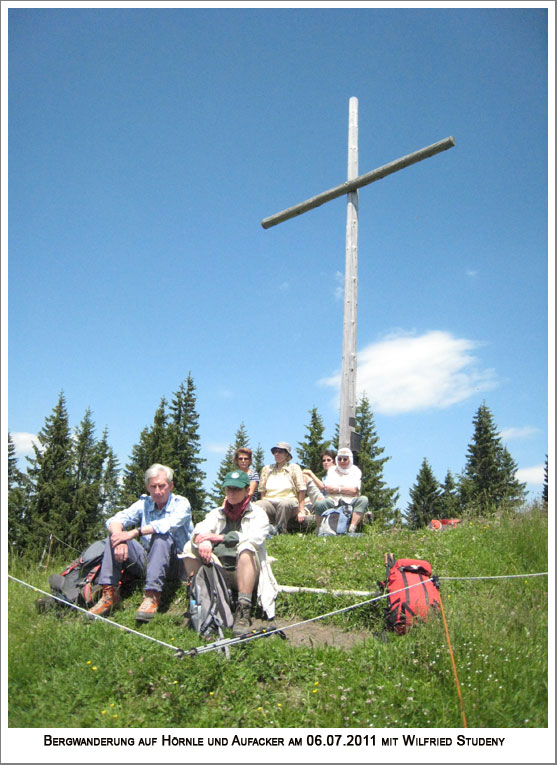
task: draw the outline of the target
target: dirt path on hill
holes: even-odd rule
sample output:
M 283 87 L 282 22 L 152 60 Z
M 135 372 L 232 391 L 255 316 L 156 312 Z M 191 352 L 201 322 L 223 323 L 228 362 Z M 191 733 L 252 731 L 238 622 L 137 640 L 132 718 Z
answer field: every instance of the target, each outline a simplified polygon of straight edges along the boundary
M 372 636 L 371 632 L 365 630 L 345 631 L 333 625 L 326 625 L 317 621 L 287 629 L 284 633 L 291 645 L 314 648 L 328 646 L 348 650 L 356 644 Z M 296 620 L 287 620 L 276 618 L 276 626 L 280 628 L 297 623 Z M 256 628 L 267 626 L 269 624 L 255 619 L 252 626 Z

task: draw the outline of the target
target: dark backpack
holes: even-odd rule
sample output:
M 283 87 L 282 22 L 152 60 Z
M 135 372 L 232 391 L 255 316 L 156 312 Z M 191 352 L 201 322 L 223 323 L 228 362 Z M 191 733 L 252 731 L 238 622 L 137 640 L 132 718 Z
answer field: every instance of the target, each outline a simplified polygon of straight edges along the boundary
M 57 605 L 63 605 L 60 600 L 73 605 L 90 608 L 98 601 L 102 593 L 102 586 L 98 582 L 99 575 L 106 544 L 106 540 L 99 540 L 90 545 L 59 574 L 54 574 L 49 577 L 49 584 L 53 595 L 60 599 L 56 601 L 50 598 L 42 598 L 36 601 L 37 610 L 43 611 Z M 123 568 L 121 574 L 121 581 L 129 581 L 131 578 Z
M 424 560 L 404 559 L 395 560 L 393 554 L 386 554 L 385 559 L 387 580 L 379 585 L 388 593 L 386 618 L 387 628 L 400 635 L 405 634 L 413 624 L 419 621 L 426 621 L 431 614 L 439 609 L 439 587 L 437 579 L 432 580 L 432 568 L 430 563 Z
M 329 509 L 322 513 L 321 518 L 321 524 L 318 532 L 318 536 L 330 536 L 343 535 L 347 533 L 352 515 L 352 509 L 351 505 L 344 502 L 341 498 L 338 505 Z
M 223 638 L 223 629 L 232 627 L 233 623 L 232 602 L 231 592 L 221 566 L 211 564 L 207 565 L 203 564 L 191 580 L 188 614 L 190 627 L 196 631 L 203 637 L 208 637 L 215 633 Z

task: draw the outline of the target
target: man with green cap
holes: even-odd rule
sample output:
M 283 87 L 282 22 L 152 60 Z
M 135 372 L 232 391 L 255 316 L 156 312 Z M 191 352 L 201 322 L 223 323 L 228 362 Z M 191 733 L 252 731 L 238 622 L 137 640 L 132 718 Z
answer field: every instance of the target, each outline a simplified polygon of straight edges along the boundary
M 257 592 L 257 599 L 269 619 L 274 619 L 275 603 L 278 587 L 268 562 L 265 540 L 268 534 L 269 524 L 267 515 L 263 509 L 249 499 L 250 477 L 242 470 L 233 470 L 226 474 L 223 484 L 226 499 L 223 507 L 213 509 L 194 528 L 191 539 L 184 551 L 185 568 L 188 578 L 192 577 L 204 563 L 222 566 L 230 587 L 238 593 L 233 629 L 234 634 L 239 635 L 245 633 L 251 625 L 252 593 Z

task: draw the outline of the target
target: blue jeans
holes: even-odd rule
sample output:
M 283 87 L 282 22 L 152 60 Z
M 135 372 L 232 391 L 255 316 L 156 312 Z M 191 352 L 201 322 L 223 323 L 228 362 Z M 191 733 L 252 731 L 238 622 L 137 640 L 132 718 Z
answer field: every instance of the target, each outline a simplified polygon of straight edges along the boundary
M 177 560 L 174 540 L 170 534 L 153 534 L 148 551 L 136 540 L 130 540 L 126 543 L 128 547 L 128 559 L 123 565 L 131 575 L 139 577 L 145 576 L 146 580 L 144 590 L 162 591 L 166 579 L 177 571 Z M 99 584 L 118 586 L 122 565 L 114 560 L 114 549 L 108 536 L 99 576 Z

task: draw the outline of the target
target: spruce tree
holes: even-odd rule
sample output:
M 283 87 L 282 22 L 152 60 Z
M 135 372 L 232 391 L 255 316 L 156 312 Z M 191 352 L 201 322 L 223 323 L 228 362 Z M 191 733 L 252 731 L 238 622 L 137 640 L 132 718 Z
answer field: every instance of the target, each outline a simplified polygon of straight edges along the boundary
M 173 438 L 171 434 L 166 410 L 167 402 L 163 395 L 158 408 L 155 412 L 152 425 L 143 429 L 140 434 L 139 441 L 132 449 L 131 459 L 125 467 L 121 496 L 121 503 L 123 507 L 127 507 L 137 500 L 140 496 L 146 493 L 144 477 L 145 471 L 153 464 L 157 463 L 169 466 L 174 469 L 175 456 Z
M 16 449 L 10 433 L 8 433 L 8 539 L 11 551 L 17 554 L 25 552 L 28 531 L 27 517 L 28 509 L 27 499 L 28 493 L 25 488 L 25 475 L 18 469 L 17 462 Z
M 441 489 L 426 458 L 424 458 L 414 486 L 410 490 L 410 496 L 411 500 L 408 505 L 406 512 L 407 524 L 413 529 L 421 528 L 428 525 L 431 520 L 439 516 L 441 500 Z
M 70 533 L 78 548 L 85 547 L 91 540 L 99 538 L 106 533 L 105 520 L 116 512 L 116 502 L 118 494 L 118 463 L 112 450 L 108 444 L 108 435 L 106 427 L 99 442 L 95 435 L 95 428 L 90 409 L 87 409 L 83 419 L 75 433 L 74 440 L 74 467 L 73 471 L 74 483 L 72 499 L 72 518 L 70 524 Z
M 119 466 L 119 461 L 113 450 L 108 444 L 108 432 L 105 427 L 102 438 L 98 445 L 100 451 L 102 456 L 102 469 L 99 490 L 99 501 L 101 512 L 102 529 L 104 530 L 105 521 L 116 513 L 122 507 L 120 503 Z
M 209 494 L 209 497 L 212 507 L 220 507 L 224 498 L 223 482 L 226 475 L 229 471 L 233 469 L 233 460 L 235 449 L 234 444 L 229 444 L 217 472 L 217 476 Z
M 149 449 L 149 427 L 145 427 L 140 434 L 138 443 L 133 446 L 131 456 L 129 461 L 124 468 L 120 503 L 122 507 L 127 507 L 137 500 L 141 495 L 146 493 L 144 478 L 145 470 L 151 465 Z
M 321 454 L 330 447 L 331 441 L 323 438 L 325 428 L 321 417 L 318 413 L 317 408 L 309 409 L 310 419 L 310 423 L 306 427 L 307 433 L 305 439 L 298 444 L 297 451 L 298 461 L 301 467 L 310 469 L 317 475 L 322 474 Z
M 492 515 L 506 503 L 515 504 L 523 501 L 525 485 L 518 482 L 515 477 L 516 465 L 507 449 L 503 447 L 491 412 L 484 402 L 478 409 L 473 421 L 474 429 L 473 438 L 468 448 L 466 465 L 459 486 L 461 503 L 468 514 Z
M 444 481 L 441 485 L 440 509 L 441 517 L 449 519 L 458 517 L 460 513 L 460 504 L 456 482 L 450 470 L 448 470 Z
M 90 409 L 87 409 L 83 418 L 74 435 L 74 455 L 71 520 L 69 527 L 70 536 L 78 548 L 84 547 L 86 543 L 100 527 L 100 511 L 99 492 L 102 469 L 103 456 L 100 452 L 95 436 L 95 428 Z
M 523 503 L 525 499 L 526 484 L 519 482 L 516 476 L 518 468 L 517 464 L 506 447 L 502 446 L 499 456 L 499 462 L 502 479 L 503 489 L 502 502 L 509 507 L 516 507 Z
M 262 470 L 266 463 L 265 460 L 265 451 L 261 444 L 259 443 L 253 454 L 253 464 L 255 471 L 260 475 Z
M 379 439 L 376 432 L 373 414 L 368 398 L 363 395 L 356 409 L 356 431 L 361 435 L 361 444 L 360 451 L 355 460 L 362 472 L 362 479 L 361 494 L 367 496 L 369 500 L 369 509 L 373 514 L 374 522 L 380 528 L 387 526 L 396 519 L 396 504 L 399 497 L 398 488 L 389 488 L 383 478 L 383 470 L 385 463 L 391 458 L 381 456 L 385 451 L 384 447 L 379 446 Z
M 44 426 L 38 434 L 39 447 L 33 446 L 35 456 L 27 459 L 29 465 L 27 473 L 29 479 L 30 501 L 28 524 L 28 547 L 37 551 L 43 550 L 51 534 L 69 545 L 73 544 L 70 531 L 72 516 L 72 495 L 74 487 L 73 468 L 73 449 L 64 394 L 61 392 L 51 415 L 46 418 Z
M 22 474 L 17 465 L 17 458 L 15 446 L 11 435 L 8 431 L 8 492 L 21 485 L 22 479 Z
M 206 493 L 203 485 L 206 475 L 201 466 L 205 460 L 201 456 L 200 439 L 198 431 L 198 414 L 196 410 L 196 388 L 190 372 L 185 383 L 181 383 L 170 404 L 169 438 L 171 458 L 170 466 L 175 470 L 174 480 L 175 492 L 184 496 L 189 500 L 192 508 L 192 517 L 195 523 L 204 517 L 204 507 L 206 499 Z
M 144 471 L 152 464 L 156 463 L 166 465 L 174 469 L 174 464 L 176 457 L 172 437 L 170 421 L 166 411 L 167 403 L 166 398 L 163 396 L 154 416 L 153 423 L 149 431 L 146 447 L 149 457 L 148 464 L 145 465 Z

